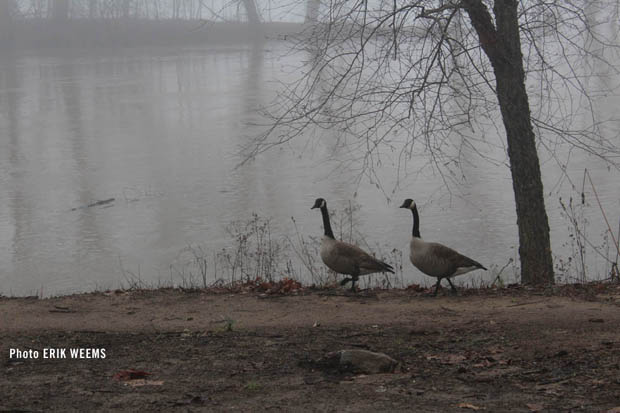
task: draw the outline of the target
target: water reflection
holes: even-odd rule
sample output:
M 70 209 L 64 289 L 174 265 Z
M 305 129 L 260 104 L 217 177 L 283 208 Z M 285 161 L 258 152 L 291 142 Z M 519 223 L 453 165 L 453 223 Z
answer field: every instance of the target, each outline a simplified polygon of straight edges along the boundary
M 421 229 L 426 239 L 440 241 L 478 259 L 487 266 L 500 266 L 516 255 L 517 231 L 509 169 L 503 164 L 485 164 L 464 148 L 461 183 L 450 193 L 442 189 L 441 177 L 428 168 L 402 182 L 401 188 L 388 193 L 391 202 L 366 179 L 355 185 L 359 166 L 350 162 L 355 152 L 327 130 L 257 156 L 256 161 L 236 170 L 238 148 L 256 134 L 257 109 L 272 102 L 277 81 L 296 74 L 281 69 L 304 57 L 285 56 L 279 44 L 254 44 L 236 48 L 226 47 L 111 51 L 106 55 L 91 55 L 86 51 L 67 51 L 49 55 L 22 55 L 4 59 L 0 65 L 0 191 L 5 194 L 0 202 L 0 293 L 21 295 L 35 293 L 54 294 L 120 286 L 129 271 L 151 285 L 170 280 L 170 266 L 187 245 L 201 245 L 214 252 L 231 242 L 225 228 L 235 220 L 248 220 L 253 212 L 272 220 L 273 237 L 293 236 L 292 216 L 303 235 L 321 235 L 321 219 L 309 209 L 316 196 L 326 197 L 332 210 L 343 209 L 352 199 L 361 206 L 358 216 L 359 230 L 373 249 L 387 251 L 395 248 L 406 251 L 410 230 L 410 217 L 396 207 L 404 198 L 413 197 L 419 202 L 422 216 Z M 595 158 L 575 158 L 570 174 L 577 182 L 585 166 L 591 169 L 608 210 L 618 211 L 617 174 L 604 168 Z M 547 197 L 556 255 L 567 236 L 566 223 L 558 213 L 557 197 L 571 189 L 564 186 Z M 388 162 L 376 172 L 388 187 L 395 180 L 395 166 Z M 552 188 L 559 177 L 552 162 L 545 166 L 545 188 Z M 113 204 L 92 208 L 76 208 L 108 197 L 117 199 Z M 410 282 L 424 280 L 405 260 L 405 274 Z M 603 231 L 595 208 L 591 214 L 592 234 Z M 504 159 L 503 149 L 489 145 L 485 152 L 496 159 Z
M 17 61 L 14 56 L 9 55 L 0 72 L 0 111 L 2 122 L 0 129 L 7 140 L 2 145 L 2 151 L 6 157 L 6 162 L 0 163 L 0 181 L 7 190 L 8 196 L 4 197 L 6 201 L 1 204 L 0 217 L 0 223 L 3 229 L 0 238 L 2 242 L 0 249 L 0 273 L 7 274 L 7 283 L 11 283 L 14 274 L 15 260 L 24 254 L 24 244 L 20 244 L 18 240 L 23 239 L 29 232 L 28 227 L 29 205 L 24 200 L 21 187 L 13 185 L 13 179 L 18 178 L 23 158 L 19 147 L 21 102 L 21 94 L 20 87 L 22 83 Z

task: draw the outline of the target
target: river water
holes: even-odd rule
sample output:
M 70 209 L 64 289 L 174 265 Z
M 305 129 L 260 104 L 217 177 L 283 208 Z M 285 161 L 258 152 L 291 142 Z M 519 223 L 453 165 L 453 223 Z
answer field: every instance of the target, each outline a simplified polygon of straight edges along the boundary
M 252 213 L 269 220 L 272 239 L 320 236 L 323 230 L 319 212 L 309 210 L 317 196 L 325 197 L 334 211 L 355 204 L 356 229 L 372 249 L 387 253 L 395 249 L 405 254 L 400 282 L 432 283 L 411 266 L 406 257 L 411 228 L 411 214 L 397 208 L 405 197 L 414 197 L 421 209 L 422 237 L 444 243 L 485 264 L 490 270 L 460 277 L 465 285 L 493 279 L 510 258 L 517 258 L 517 233 L 512 186 L 504 154 L 498 162 L 464 161 L 459 184 L 447 190 L 439 174 L 429 168 L 407 175 L 394 190 L 396 168 L 388 162 L 379 167 L 385 192 L 368 179 L 357 180 L 359 171 L 352 165 L 341 167 L 349 152 L 328 135 L 301 140 L 266 153 L 239 168 L 239 149 L 261 130 L 257 108 L 272 102 L 280 80 L 294 79 L 294 67 L 304 56 L 284 54 L 284 45 L 273 42 L 263 46 L 209 46 L 186 49 L 132 49 L 91 52 L 84 50 L 58 50 L 3 57 L 0 67 L 0 294 L 45 296 L 128 286 L 133 279 L 150 286 L 180 283 L 179 259 L 188 246 L 201 249 L 208 259 L 236 242 L 227 230 L 232 222 L 252 220 Z M 558 198 L 579 197 L 553 161 L 541 154 L 554 254 L 558 265 L 574 254 L 567 220 L 562 214 Z M 580 191 L 587 166 L 612 226 L 617 231 L 620 175 L 596 158 L 574 152 L 567 174 Z M 587 235 L 595 245 L 605 244 L 601 235 L 606 227 L 590 186 L 586 185 L 586 205 L 583 209 Z M 608 265 L 591 251 L 587 251 L 588 278 L 605 278 Z M 518 263 L 512 263 L 501 274 L 508 281 L 515 281 Z M 309 276 L 292 253 L 296 275 L 309 282 Z M 575 266 L 557 272 L 563 280 L 572 281 Z M 217 264 L 209 263 L 209 281 L 216 279 Z M 111 198 L 115 201 L 91 207 L 86 205 Z

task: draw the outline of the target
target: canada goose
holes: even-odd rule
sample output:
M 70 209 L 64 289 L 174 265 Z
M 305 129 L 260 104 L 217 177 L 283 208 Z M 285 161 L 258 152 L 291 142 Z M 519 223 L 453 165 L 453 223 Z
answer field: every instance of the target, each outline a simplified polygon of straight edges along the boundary
M 410 260 L 414 266 L 427 275 L 438 278 L 433 295 L 436 296 L 440 283 L 443 278 L 447 279 L 453 291 L 456 292 L 456 289 L 449 278 L 479 269 L 488 270 L 483 265 L 472 259 L 465 256 L 450 248 L 438 243 L 426 242 L 421 238 L 419 228 L 419 217 L 417 207 L 415 203 L 412 199 L 406 199 L 400 207 L 411 209 L 413 217 L 413 225 L 412 238 L 410 244 Z
M 385 272 L 394 273 L 393 267 L 375 258 L 356 246 L 341 241 L 335 240 L 330 223 L 326 202 L 323 198 L 317 198 L 314 205 L 311 209 L 320 208 L 322 215 L 324 227 L 324 236 L 321 241 L 320 256 L 325 265 L 335 272 L 352 276 L 349 278 L 345 278 L 340 285 L 344 285 L 350 281 L 352 282 L 351 290 L 355 291 L 355 284 L 360 275 L 364 275 L 379 272 Z

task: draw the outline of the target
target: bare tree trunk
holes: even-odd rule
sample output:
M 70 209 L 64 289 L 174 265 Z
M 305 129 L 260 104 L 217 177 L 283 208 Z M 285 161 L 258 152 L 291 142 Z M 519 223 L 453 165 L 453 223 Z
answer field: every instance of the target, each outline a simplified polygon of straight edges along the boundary
M 319 0 L 307 0 L 306 6 L 305 23 L 310 24 L 318 22 L 318 17 L 321 1 Z
M 53 0 L 52 7 L 52 18 L 55 20 L 67 20 L 69 17 L 69 0 Z
M 494 68 L 498 98 L 506 133 L 516 206 L 519 235 L 519 253 L 522 267 L 521 272 L 522 282 L 526 284 L 552 284 L 554 279 L 548 220 L 544 204 L 543 187 L 525 82 L 518 23 L 518 0 L 495 0 L 494 7 L 496 27 L 488 10 L 481 0 L 464 0 L 463 4 L 479 37 L 480 43 Z
M 255 1 L 253 0 L 242 0 L 242 2 L 246 10 L 246 11 L 248 18 L 248 22 L 253 25 L 258 25 L 259 23 L 259 17 Z

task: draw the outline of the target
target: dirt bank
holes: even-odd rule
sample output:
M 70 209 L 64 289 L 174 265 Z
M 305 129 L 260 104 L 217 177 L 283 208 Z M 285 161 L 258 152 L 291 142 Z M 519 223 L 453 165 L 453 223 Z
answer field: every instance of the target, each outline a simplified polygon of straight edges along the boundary
M 304 292 L 297 295 L 215 294 L 170 290 L 89 294 L 41 300 L 0 298 L 0 411 L 15 409 L 33 411 L 77 409 L 81 411 L 119 409 L 158 411 L 242 410 L 327 411 L 523 411 L 605 411 L 620 406 L 620 288 L 611 284 L 592 288 L 566 287 L 550 292 L 525 291 L 463 292 L 460 297 L 441 296 L 434 299 L 408 291 L 365 292 L 355 296 L 326 291 Z M 395 374 L 359 375 L 325 369 L 316 361 L 329 352 L 342 349 L 364 349 L 385 353 L 401 363 Z M 10 358 L 10 349 L 39 351 L 39 358 Z M 44 348 L 66 349 L 66 358 L 44 359 Z M 70 349 L 98 349 L 88 354 L 99 358 L 71 358 Z M 151 374 L 127 382 L 129 368 Z

